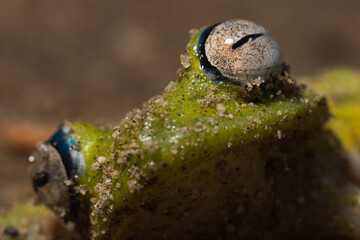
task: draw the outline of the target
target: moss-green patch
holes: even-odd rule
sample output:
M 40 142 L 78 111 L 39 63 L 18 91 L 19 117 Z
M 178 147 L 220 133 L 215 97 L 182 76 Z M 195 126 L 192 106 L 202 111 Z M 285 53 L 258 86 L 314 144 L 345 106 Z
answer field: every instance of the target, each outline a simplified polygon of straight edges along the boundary
M 36 206 L 30 201 L 26 203 L 19 204 L 8 212 L 5 216 L 0 216 L 0 239 L 6 240 L 15 239 L 20 239 L 18 240 L 26 239 L 30 236 L 33 236 L 37 239 L 51 239 L 51 229 L 49 229 L 50 223 L 50 218 L 54 219 L 54 214 L 48 209 L 44 206 Z M 17 230 L 18 237 L 14 238 L 5 234 L 5 229 L 9 227 Z
M 254 202 L 258 194 L 264 194 L 259 199 L 265 200 L 270 193 L 266 180 L 266 173 L 264 169 L 265 157 L 277 141 L 287 141 L 294 135 L 319 129 L 329 116 L 326 101 L 321 97 L 304 89 L 296 88 L 293 95 L 278 91 L 268 98 L 251 102 L 243 88 L 228 81 L 215 83 L 209 80 L 201 70 L 197 58 L 195 48 L 198 35 L 195 34 L 188 47 L 187 60 L 192 64 L 180 72 L 179 80 L 171 82 L 162 95 L 156 96 L 145 103 L 142 109 L 136 109 L 128 113 L 121 123 L 112 132 L 102 131 L 86 123 L 75 123 L 73 128 L 85 154 L 88 171 L 78 182 L 87 187 L 88 193 L 82 200 L 85 206 L 90 206 L 90 232 L 94 238 L 108 238 L 125 234 L 126 229 L 134 229 L 129 225 L 139 221 L 138 212 L 145 208 L 156 209 L 159 219 L 158 224 L 176 220 L 176 216 L 190 212 L 196 215 L 196 220 L 201 222 L 207 208 L 217 208 L 210 202 L 224 198 L 239 184 L 246 186 L 248 196 L 241 204 L 254 204 L 251 211 L 261 211 Z M 187 200 L 183 202 L 178 199 L 180 190 L 187 194 L 198 191 L 202 193 L 196 201 L 196 206 Z M 184 205 L 180 207 L 170 206 L 175 203 Z M 205 205 L 200 208 L 201 201 Z M 168 213 L 169 209 L 176 211 Z M 210 214 L 209 218 L 216 216 Z
M 41 239 L 45 240 L 56 239 L 62 239 L 77 240 L 82 239 L 78 233 L 74 231 L 74 226 L 70 224 L 65 225 L 57 218 L 53 212 L 42 205 L 35 206 L 32 200 L 24 203 L 18 204 L 5 215 L 0 217 L 0 240 L 11 240 L 15 239 L 18 240 Z M 5 233 L 10 226 L 13 232 L 16 231 L 17 237 Z
M 113 131 L 106 129 L 100 129 L 96 126 L 86 122 L 75 122 L 71 124 L 74 131 L 75 136 L 77 140 L 80 144 L 85 157 L 86 161 L 87 168 L 85 174 L 81 179 L 80 184 L 84 183 L 89 184 L 89 182 L 84 180 L 84 179 L 88 180 L 89 176 L 93 176 L 89 178 L 91 179 L 95 178 L 96 174 L 95 170 L 90 166 L 96 161 L 99 156 L 109 157 L 111 148 L 112 141 L 110 137 Z M 90 181 L 90 186 L 92 182 L 94 186 L 93 181 Z
M 0 217 L 0 225 L 5 226 L 13 226 L 18 228 L 22 228 L 26 224 L 26 220 L 29 221 L 35 222 L 43 218 L 50 216 L 53 213 L 44 206 L 34 206 L 33 202 L 32 201 L 24 204 L 20 204 L 9 212 L 9 213 L 4 216 Z
M 333 70 L 310 80 L 308 78 L 306 81 L 312 89 L 327 96 L 329 100 L 329 104 L 333 117 L 325 126 L 330 129 L 336 134 L 349 152 L 352 153 L 360 154 L 360 73 L 353 70 L 345 69 L 336 69 L 338 70 Z

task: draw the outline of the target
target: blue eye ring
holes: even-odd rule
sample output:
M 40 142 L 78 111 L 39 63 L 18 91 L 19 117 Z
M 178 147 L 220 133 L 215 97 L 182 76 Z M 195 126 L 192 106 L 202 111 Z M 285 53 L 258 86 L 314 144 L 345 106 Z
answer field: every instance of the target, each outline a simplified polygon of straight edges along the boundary
M 58 151 L 60 155 L 68 177 L 70 179 L 74 179 L 78 176 L 84 175 L 85 166 L 86 167 L 84 155 L 83 154 L 70 127 L 63 125 L 46 143 L 50 144 Z
M 220 72 L 216 67 L 212 66 L 207 57 L 206 58 L 205 48 L 205 44 L 207 39 L 209 35 L 212 31 L 219 23 L 218 23 L 205 28 L 200 34 L 197 48 L 198 50 L 198 56 L 200 64 L 201 70 L 206 74 L 209 79 L 215 82 L 219 82 L 224 80 L 226 79 Z

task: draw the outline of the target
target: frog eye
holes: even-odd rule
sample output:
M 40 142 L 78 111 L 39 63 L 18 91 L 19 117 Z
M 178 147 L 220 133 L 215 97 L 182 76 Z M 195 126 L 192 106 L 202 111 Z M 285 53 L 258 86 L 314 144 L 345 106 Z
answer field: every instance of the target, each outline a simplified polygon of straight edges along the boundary
M 31 163 L 30 171 L 33 187 L 37 196 L 37 202 L 44 204 L 60 216 L 66 219 L 74 219 L 76 216 L 77 200 L 72 187 L 71 183 L 76 180 L 76 176 L 83 174 L 84 167 L 84 157 L 82 152 L 77 145 L 74 135 L 71 133 L 71 129 L 65 126 L 58 130 L 51 138 L 37 147 L 37 151 L 29 159 Z
M 263 27 L 253 22 L 246 20 L 230 20 L 217 24 L 213 25 L 203 30 L 200 36 L 198 46 L 198 55 L 201 67 L 208 77 L 213 81 L 221 81 L 227 79 L 233 80 L 238 83 L 251 83 L 260 77 L 261 79 L 265 80 L 282 72 L 284 68 L 284 64 L 279 47 L 273 36 Z
M 68 187 L 65 182 L 68 178 L 66 172 L 66 170 L 59 153 L 51 144 L 40 144 L 37 148 L 36 153 L 30 158 L 31 160 L 30 173 L 34 190 L 35 190 L 37 203 L 44 203 L 48 207 L 53 210 L 60 215 L 66 216 L 66 210 L 69 206 L 69 191 Z

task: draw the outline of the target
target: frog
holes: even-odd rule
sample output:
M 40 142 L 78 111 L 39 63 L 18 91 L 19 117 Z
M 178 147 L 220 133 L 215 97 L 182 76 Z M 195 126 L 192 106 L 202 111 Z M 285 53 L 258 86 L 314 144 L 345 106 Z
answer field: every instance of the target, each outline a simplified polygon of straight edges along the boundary
M 177 80 L 169 82 L 162 93 L 146 101 L 141 108 L 131 110 L 115 127 L 98 126 L 85 122 L 64 122 L 53 136 L 37 146 L 37 150 L 31 157 L 30 175 L 37 197 L 36 201 L 45 205 L 65 221 L 73 222 L 84 239 L 210 239 L 216 238 L 277 239 L 283 237 L 302 239 L 306 237 L 331 238 L 355 238 L 359 236 L 358 191 L 348 180 L 344 150 L 334 134 L 324 127 L 330 116 L 326 98 L 297 83 L 291 76 L 275 38 L 263 27 L 251 21 L 234 19 L 190 31 L 191 38 L 184 53 L 180 57 L 182 67 L 177 73 Z

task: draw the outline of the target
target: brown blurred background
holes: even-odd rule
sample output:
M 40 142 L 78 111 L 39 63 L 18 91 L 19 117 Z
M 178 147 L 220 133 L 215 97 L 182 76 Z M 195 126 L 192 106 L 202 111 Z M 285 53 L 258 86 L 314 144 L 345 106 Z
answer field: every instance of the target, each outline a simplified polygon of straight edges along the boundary
M 239 18 L 252 20 L 266 27 L 277 39 L 287 63 L 291 64 L 291 72 L 295 78 L 320 72 L 325 69 L 342 66 L 360 68 L 360 0 L 300 0 L 296 1 L 270 0 L 233 1 L 229 0 L 200 0 L 167 1 L 73 0 L 54 1 L 44 0 L 15 0 L 13 1 L 0 1 L 0 197 L 0 214 L 16 202 L 29 198 L 33 193 L 26 174 L 27 157 L 35 141 L 46 138 L 63 119 L 76 120 L 85 120 L 98 123 L 105 122 L 116 122 L 129 110 L 163 89 L 170 80 L 175 80 L 175 73 L 179 66 L 179 54 L 183 52 L 189 39 L 188 31 L 192 28 L 197 28 L 207 24 L 229 19 Z

